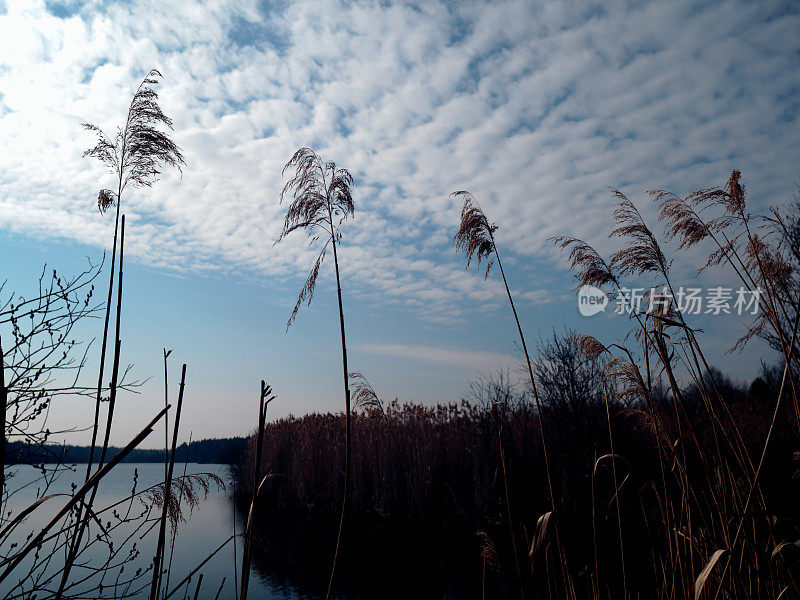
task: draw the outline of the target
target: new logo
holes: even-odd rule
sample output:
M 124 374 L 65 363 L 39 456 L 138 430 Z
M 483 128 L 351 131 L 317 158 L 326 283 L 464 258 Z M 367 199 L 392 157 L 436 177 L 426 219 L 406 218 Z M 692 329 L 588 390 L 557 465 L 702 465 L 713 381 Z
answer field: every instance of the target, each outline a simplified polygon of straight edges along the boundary
M 604 311 L 609 302 L 608 297 L 604 291 L 596 287 L 589 285 L 583 285 L 578 292 L 578 305 L 580 313 L 584 316 L 592 316 L 600 312 Z

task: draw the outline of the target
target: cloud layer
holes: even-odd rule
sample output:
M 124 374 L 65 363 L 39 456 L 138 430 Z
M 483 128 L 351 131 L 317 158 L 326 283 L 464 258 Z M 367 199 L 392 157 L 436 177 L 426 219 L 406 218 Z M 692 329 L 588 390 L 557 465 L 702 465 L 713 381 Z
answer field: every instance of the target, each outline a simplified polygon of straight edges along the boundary
M 772 3 L 551 3 L 526 1 L 401 4 L 311 2 L 275 8 L 252 2 L 218 0 L 210 3 L 182 2 L 179 11 L 163 2 L 107 3 L 7 3 L 0 15 L 0 227 L 22 233 L 71 239 L 101 247 L 109 242 L 109 219 L 100 218 L 94 206 L 97 189 L 107 183 L 100 166 L 80 157 L 92 140 L 78 128 L 85 119 L 110 129 L 120 122 L 139 79 L 153 66 L 163 71 L 162 108 L 175 119 L 175 137 L 189 160 L 182 179 L 168 175 L 151 190 L 135 191 L 127 200 L 129 252 L 146 264 L 180 270 L 238 270 L 259 275 L 303 278 L 314 257 L 301 234 L 273 248 L 281 223 L 281 168 L 296 148 L 308 145 L 351 171 L 356 179 L 357 218 L 344 226 L 343 269 L 354 293 L 391 302 L 435 321 L 458 319 L 463 299 L 491 309 L 502 290 L 459 268 L 450 243 L 460 208 L 447 194 L 463 187 L 474 192 L 498 226 L 522 295 L 535 303 L 550 297 L 527 267 L 533 257 L 551 267 L 557 259 L 544 242 L 548 235 L 570 232 L 605 244 L 610 202 L 606 185 L 620 186 L 633 195 L 653 187 L 669 187 L 680 193 L 722 182 L 733 167 L 741 169 L 750 183 L 752 201 L 761 207 L 790 195 L 799 155 L 800 20 L 796 8 Z

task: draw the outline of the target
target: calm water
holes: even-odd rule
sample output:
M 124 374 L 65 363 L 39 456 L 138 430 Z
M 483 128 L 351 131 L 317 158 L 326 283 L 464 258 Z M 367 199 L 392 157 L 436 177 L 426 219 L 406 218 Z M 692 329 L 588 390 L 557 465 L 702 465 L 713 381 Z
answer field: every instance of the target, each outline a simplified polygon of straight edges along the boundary
M 373 599 L 400 600 L 411 598 L 422 600 L 481 598 L 481 571 L 477 552 L 462 543 L 443 545 L 424 530 L 404 530 L 376 524 L 358 530 L 352 524 L 345 537 L 346 549 L 337 568 L 337 588 L 349 600 Z M 175 592 L 171 599 L 193 598 L 198 575 L 203 574 L 200 598 L 212 600 L 224 581 L 219 599 L 235 600 L 235 586 L 240 575 L 242 547 L 229 542 L 190 581 L 181 585 L 182 580 L 234 533 L 242 533 L 246 516 L 233 510 L 232 477 L 226 465 L 188 464 L 187 474 L 211 473 L 224 481 L 224 489 L 212 484 L 205 497 L 201 492 L 195 507 L 178 527 L 168 589 Z M 321 529 L 316 524 L 287 522 L 273 515 L 267 517 L 267 528 L 260 531 L 264 547 L 275 546 L 273 551 L 255 549 L 249 589 L 250 599 L 317 600 L 325 592 L 335 528 Z M 114 509 L 99 513 L 99 520 L 107 527 L 126 515 L 140 515 L 150 503 L 122 501 L 130 495 L 135 481 L 138 491 L 163 481 L 164 465 L 154 464 L 119 464 L 101 483 L 94 505 L 96 512 L 118 503 Z M 139 553 L 134 562 L 105 571 L 105 597 L 114 597 L 108 586 L 131 578 L 139 566 L 144 570 L 151 564 L 159 528 L 134 530 L 140 519 L 118 526 L 109 534 L 116 548 L 123 547 L 125 556 L 134 542 Z M 86 465 L 78 465 L 76 472 L 66 471 L 49 487 L 47 494 L 60 494 L 39 506 L 21 525 L 13 542 L 23 544 L 28 532 L 38 532 L 67 501 L 72 492 L 72 484 L 82 485 Z M 21 490 L 10 499 L 5 509 L 16 514 L 42 495 L 41 473 L 29 466 L 7 468 L 9 490 Z M 134 598 L 148 598 L 151 575 L 148 571 L 126 590 L 121 586 L 116 589 Z M 0 584 L 0 598 L 28 598 L 29 584 L 8 594 L 18 580 L 12 577 Z M 97 542 L 84 556 L 89 564 L 98 565 L 109 556 L 108 547 Z M 92 583 L 70 590 L 72 597 L 96 598 Z M 71 583 L 92 575 L 88 568 L 75 565 L 70 578 Z M 58 570 L 64 561 L 63 550 L 52 556 L 50 568 L 43 576 Z M 58 588 L 58 579 L 38 588 L 53 591 Z M 183 474 L 183 465 L 176 465 L 175 477 Z M 14 573 L 27 574 L 25 562 Z M 92 523 L 93 538 L 100 530 Z M 504 597 L 502 590 L 489 596 Z M 42 556 L 51 548 L 44 544 Z M 50 596 L 46 591 L 37 597 Z
M 187 473 L 212 473 L 223 479 L 228 489 L 218 489 L 213 483 L 207 496 L 199 502 L 185 522 L 178 527 L 169 586 L 170 591 L 204 559 L 233 533 L 234 517 L 238 533 L 243 529 L 242 516 L 233 514 L 233 504 L 230 498 L 232 477 L 225 465 L 188 464 Z M 136 476 L 139 491 L 164 479 L 164 467 L 159 464 L 120 464 L 102 481 L 95 503 L 96 507 L 103 508 L 121 500 L 130 494 Z M 234 572 L 239 573 L 240 567 L 235 566 L 232 541 L 202 568 L 203 579 L 200 597 L 213 599 L 223 579 L 226 578 L 220 599 L 235 599 Z M 21 507 L 27 506 L 41 494 L 42 484 L 36 481 L 41 474 L 29 465 L 8 469 L 13 476 L 9 481 L 9 489 L 18 489 L 24 484 L 33 483 L 12 497 L 6 509 L 17 513 Z M 255 599 L 297 599 L 308 598 L 277 576 L 265 576 L 254 569 L 250 579 L 249 597 Z M 37 530 L 66 502 L 67 496 L 51 498 L 29 516 L 20 528 L 22 534 Z M 158 532 L 157 526 L 142 539 L 137 535 L 127 545 L 134 541 L 141 552 L 136 562 L 126 567 L 125 577 L 139 567 L 146 568 L 151 561 Z M 83 481 L 85 465 L 78 465 L 77 472 L 65 472 L 48 490 L 48 494 L 70 494 L 72 482 L 80 485 Z M 188 588 L 192 598 L 197 581 L 196 577 L 171 597 L 183 599 Z M 121 527 L 112 536 L 116 544 L 122 544 L 125 527 Z M 0 583 L 0 595 L 5 596 L 15 581 Z M 76 567 L 70 580 L 87 575 L 87 570 Z M 131 514 L 142 512 L 142 505 L 134 503 Z M 59 560 L 63 566 L 63 556 L 56 555 L 52 559 L 55 567 Z M 151 575 L 146 574 L 139 585 L 148 584 Z M 125 503 L 116 509 L 123 514 L 129 506 Z M 183 465 L 176 465 L 176 475 L 182 474 Z M 241 561 L 241 544 L 236 548 L 237 558 Z M 100 521 L 114 518 L 107 512 Z M 146 598 L 149 594 L 145 591 L 135 596 Z M 24 564 L 17 569 L 24 572 Z M 98 552 L 104 551 L 98 545 Z

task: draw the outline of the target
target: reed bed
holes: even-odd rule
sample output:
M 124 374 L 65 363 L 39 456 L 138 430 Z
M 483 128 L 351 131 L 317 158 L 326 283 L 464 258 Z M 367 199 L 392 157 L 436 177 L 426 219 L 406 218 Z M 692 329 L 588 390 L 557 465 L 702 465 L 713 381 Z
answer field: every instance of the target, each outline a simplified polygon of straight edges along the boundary
M 620 293 L 625 281 L 643 278 L 673 300 L 678 284 L 671 270 L 681 251 L 702 243 L 709 251 L 697 270 L 727 269 L 747 291 L 760 294 L 761 308 L 740 338 L 729 340 L 733 352 L 760 338 L 773 346 L 777 363 L 748 385 L 733 382 L 707 362 L 700 331 L 674 302 L 658 302 L 621 320 L 619 335 L 607 343 L 576 332 L 539 350 L 544 360 L 531 360 L 526 347 L 524 369 L 529 384 L 517 393 L 497 386 L 482 403 L 466 402 L 434 407 L 380 402 L 359 374 L 354 374 L 360 411 L 352 416 L 352 493 L 348 501 L 348 519 L 415 519 L 439 528 L 473 532 L 477 541 L 475 558 L 505 573 L 505 593 L 513 597 L 596 598 L 784 598 L 796 594 L 800 516 L 795 507 L 798 416 L 797 382 L 799 317 L 796 268 L 800 263 L 795 225 L 777 209 L 762 217 L 749 214 L 740 172 L 734 171 L 723 187 L 704 189 L 682 198 L 661 189 L 649 192 L 665 232 L 663 246 L 638 209 L 620 190 L 611 190 L 618 203 L 610 235 L 624 246 L 606 259 L 581 239 L 564 235 L 551 240 L 566 253 L 578 283 Z M 343 461 L 342 415 L 314 414 L 267 424 L 263 472 L 286 475 L 261 499 L 264 513 L 302 519 L 335 512 L 335 499 L 344 493 L 336 465 Z M 470 258 L 497 260 L 496 228 L 471 195 L 458 192 L 466 200 L 456 244 Z M 522 341 L 525 336 L 504 276 L 501 272 Z M 591 379 L 579 369 L 594 363 Z M 254 461 L 245 457 L 242 472 Z
M 465 534 L 472 539 L 475 562 L 464 567 L 478 569 L 481 553 L 488 547 L 514 596 L 514 552 L 508 534 L 506 495 L 500 451 L 501 423 L 514 525 L 520 545 L 534 546 L 539 518 L 550 512 L 550 500 L 541 490 L 547 476 L 539 436 L 538 414 L 525 392 L 512 389 L 495 396 L 505 410 L 492 410 L 495 401 L 479 404 L 473 399 L 447 405 L 431 406 L 395 403 L 356 412 L 352 419 L 352 488 L 348 516 L 353 526 L 383 522 L 417 523 L 446 535 Z M 626 586 L 628 597 L 675 594 L 664 587 L 669 546 L 665 506 L 682 498 L 680 481 L 665 480 L 659 442 L 653 435 L 649 418 L 636 403 L 610 402 L 595 402 L 578 411 L 559 402 L 542 407 L 553 426 L 550 436 L 551 465 L 557 501 L 568 518 L 562 518 L 560 534 L 572 592 L 576 597 L 622 597 Z M 344 414 L 313 414 L 274 421 L 265 426 L 261 476 L 280 473 L 261 494 L 259 508 L 263 520 L 295 523 L 300 530 L 303 521 L 336 521 L 342 484 L 339 469 L 344 451 L 341 438 Z M 768 370 L 748 386 L 738 385 L 715 373 L 733 416 L 747 435 L 749 453 L 755 457 L 770 425 L 764 414 L 779 383 L 774 368 Z M 788 491 L 794 492 L 794 417 L 788 409 L 782 416 L 787 420 L 772 434 L 774 464 L 761 480 L 762 493 L 775 500 L 776 510 L 793 512 Z M 694 430 L 699 443 L 686 454 L 687 463 L 695 466 L 716 447 L 707 425 Z M 252 494 L 254 441 L 239 466 L 237 493 L 244 499 Z M 559 559 L 545 531 L 541 557 L 548 561 L 546 579 L 553 585 L 561 580 Z M 662 388 L 655 393 L 651 413 L 664 423 L 675 413 L 668 394 Z M 704 411 L 701 388 L 688 386 L 683 395 L 688 417 L 695 418 Z M 706 500 L 716 493 L 715 482 L 692 473 L 693 496 Z M 525 591 L 533 595 L 547 583 L 528 571 Z M 677 440 L 681 432 L 675 424 L 665 428 L 666 439 Z M 790 518 L 779 527 L 788 535 L 794 522 Z M 625 574 L 623 579 L 621 538 L 624 546 Z M 690 590 L 698 573 L 688 574 Z M 609 423 L 613 432 L 613 447 L 609 439 Z

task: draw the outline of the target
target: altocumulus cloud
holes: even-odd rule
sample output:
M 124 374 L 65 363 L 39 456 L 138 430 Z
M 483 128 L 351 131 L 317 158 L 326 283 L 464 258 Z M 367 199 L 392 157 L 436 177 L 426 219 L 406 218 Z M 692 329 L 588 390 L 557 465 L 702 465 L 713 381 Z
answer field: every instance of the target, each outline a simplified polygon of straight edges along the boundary
M 609 213 L 608 184 L 636 192 L 652 187 L 669 187 L 680 193 L 721 182 L 734 166 L 752 182 L 751 199 L 762 206 L 786 197 L 797 174 L 800 43 L 797 5 L 763 2 L 642 2 L 563 3 L 522 1 L 412 4 L 309 2 L 290 5 L 221 0 L 212 3 L 116 2 L 0 2 L 0 227 L 26 234 L 56 236 L 102 247 L 108 240 L 109 219 L 100 219 L 94 206 L 101 168 L 80 158 L 89 141 L 78 128 L 84 119 L 112 129 L 124 114 L 133 88 L 151 66 L 163 71 L 162 106 L 175 120 L 175 136 L 190 162 L 181 180 L 171 177 L 128 198 L 130 251 L 145 264 L 179 270 L 239 269 L 269 276 L 304 276 L 313 258 L 301 236 L 274 248 L 282 214 L 277 202 L 283 164 L 297 147 L 307 145 L 352 171 L 356 179 L 358 218 L 346 226 L 342 265 L 356 293 L 389 299 L 433 319 L 459 317 L 453 298 L 494 306 L 502 300 L 500 286 L 484 286 L 479 275 L 458 269 L 449 241 L 460 209 L 448 195 L 453 189 L 470 188 L 501 228 L 499 236 L 513 258 L 555 260 L 544 241 L 549 234 L 568 232 L 603 241 Z M 522 285 L 521 297 L 542 302 L 548 294 Z

